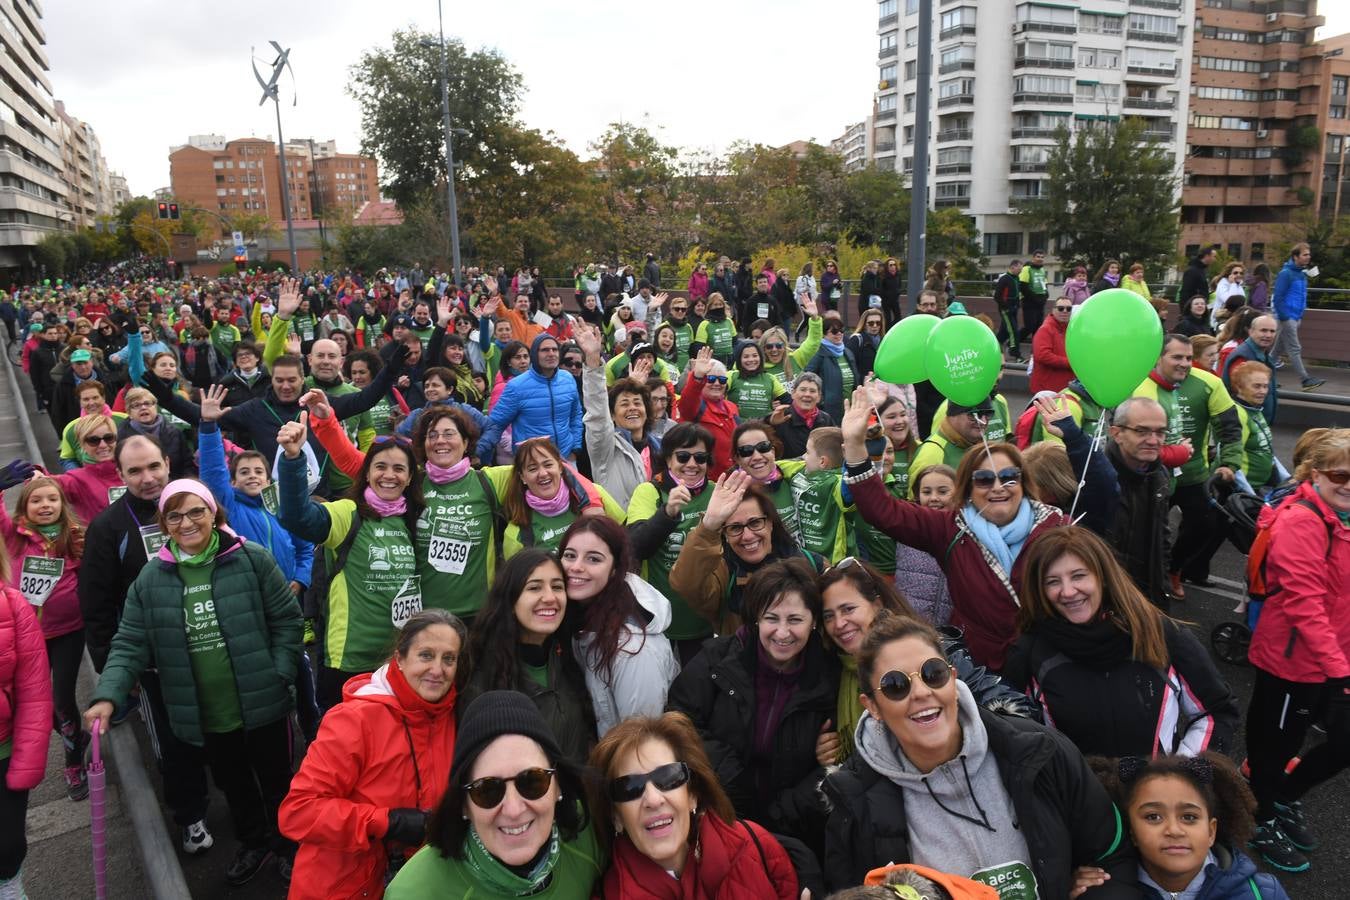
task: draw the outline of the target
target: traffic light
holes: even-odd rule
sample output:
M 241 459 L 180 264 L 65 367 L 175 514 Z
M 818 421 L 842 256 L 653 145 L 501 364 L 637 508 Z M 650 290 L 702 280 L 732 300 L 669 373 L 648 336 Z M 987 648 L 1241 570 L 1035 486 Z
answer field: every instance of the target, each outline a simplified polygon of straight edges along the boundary
M 170 203 L 168 209 L 168 217 L 172 220 L 180 220 L 180 214 L 179 205 L 176 203 Z
M 157 207 L 158 217 L 160 219 L 167 219 L 169 216 L 169 204 L 165 202 L 159 202 Z
M 234 261 L 238 270 L 243 271 L 247 267 L 248 259 L 247 255 L 234 255 Z

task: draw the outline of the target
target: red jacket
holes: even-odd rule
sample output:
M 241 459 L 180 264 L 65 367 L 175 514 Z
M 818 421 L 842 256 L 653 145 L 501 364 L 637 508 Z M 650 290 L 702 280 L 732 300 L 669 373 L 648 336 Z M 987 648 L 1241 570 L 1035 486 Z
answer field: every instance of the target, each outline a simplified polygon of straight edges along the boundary
M 1266 562 L 1268 593 L 1247 655 L 1253 665 L 1281 679 L 1302 683 L 1320 683 L 1329 679 L 1350 677 L 1350 529 L 1342 525 L 1336 513 L 1324 502 L 1310 483 L 1305 482 L 1276 509 L 1263 509 L 1257 526 L 1272 528 Z M 1315 513 L 1297 500 L 1311 502 L 1319 511 Z
M 111 504 L 108 492 L 110 488 L 122 486 L 123 482 L 113 459 L 89 464 L 65 473 L 53 473 L 52 477 L 57 480 L 80 523 L 87 526 L 101 512 Z
M 800 893 L 795 872 L 787 853 L 773 836 L 757 824 L 743 820 L 727 825 L 710 812 L 699 817 L 698 853 L 689 853 L 678 881 L 659 864 L 637 850 L 625 834 L 616 840 L 610 865 L 605 874 L 602 893 L 595 894 L 605 900 L 798 900 Z
M 12 791 L 31 790 L 41 783 L 45 773 L 53 706 L 45 642 L 32 608 L 20 592 L 4 585 L 0 590 L 0 742 L 12 741 L 12 749 L 5 781 L 5 787 Z
M 76 589 L 81 558 L 68 556 L 64 558 L 64 568 L 52 591 L 41 608 L 36 611 L 44 638 L 55 638 L 84 628 Z M 22 580 L 22 561 L 28 557 L 48 557 L 48 543 L 42 535 L 26 524 L 20 524 L 11 518 L 4 506 L 0 504 L 0 534 L 12 560 L 10 586 L 18 591 Z M 82 534 L 74 542 L 81 550 L 83 541 Z
M 734 402 L 727 400 L 709 404 L 703 401 L 703 389 L 707 381 L 690 376 L 687 381 L 684 393 L 680 395 L 677 410 L 679 421 L 697 423 L 709 431 L 715 438 L 708 478 L 714 480 L 724 472 L 732 468 L 732 436 L 738 425 L 739 409 Z
M 1017 635 L 1014 622 L 1020 603 L 1018 596 L 1027 548 L 1048 529 L 1069 523 L 1059 510 L 1031 501 L 1036 523 L 1008 575 L 995 568 L 996 560 L 964 526 L 963 512 L 929 509 L 912 502 L 897 500 L 875 476 L 850 487 L 858 512 L 865 521 L 897 541 L 934 557 L 946 575 L 953 608 L 950 624 L 962 628 L 973 660 L 997 672 L 1002 669 L 1008 649 Z
M 1045 319 L 1033 338 L 1033 364 L 1029 382 L 1029 390 L 1034 394 L 1040 391 L 1062 391 L 1075 376 L 1067 358 L 1066 341 L 1067 326 L 1051 316 Z
M 455 690 L 434 706 L 418 696 L 392 661 L 371 674 L 353 676 L 344 686 L 342 703 L 325 713 L 316 741 L 311 744 L 277 816 L 281 833 L 299 843 L 288 897 L 292 900 L 330 900 L 382 896 L 387 859 L 385 843 L 389 809 L 401 808 L 434 809 L 448 785 L 455 738 Z

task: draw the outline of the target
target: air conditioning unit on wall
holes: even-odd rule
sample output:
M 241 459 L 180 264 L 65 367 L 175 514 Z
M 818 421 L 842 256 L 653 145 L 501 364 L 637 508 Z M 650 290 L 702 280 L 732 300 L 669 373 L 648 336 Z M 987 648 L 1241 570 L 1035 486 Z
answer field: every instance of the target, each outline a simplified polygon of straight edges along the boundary
M 1266 16 L 1266 22 L 1275 22 L 1278 18 L 1279 13 L 1268 13 Z
M 1255 132 L 1258 139 L 1265 139 L 1268 135 L 1268 130 L 1264 129 L 1259 129 Z

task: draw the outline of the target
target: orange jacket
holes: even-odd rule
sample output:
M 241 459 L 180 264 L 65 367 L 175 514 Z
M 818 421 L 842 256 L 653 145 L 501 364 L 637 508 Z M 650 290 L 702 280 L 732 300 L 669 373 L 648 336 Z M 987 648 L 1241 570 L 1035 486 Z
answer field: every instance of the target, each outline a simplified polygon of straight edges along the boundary
M 390 809 L 419 808 L 428 813 L 437 805 L 448 783 L 455 738 L 455 690 L 437 705 L 420 699 L 392 661 L 373 673 L 355 676 L 345 683 L 342 703 L 328 711 L 278 813 L 280 832 L 299 843 L 288 897 L 292 900 L 331 900 L 382 896 L 387 859 L 385 841 Z
M 955 900 L 998 900 L 999 895 L 996 889 L 983 883 L 931 869 L 915 864 L 899 864 L 885 866 L 869 871 L 865 880 L 865 885 L 885 885 L 887 877 L 894 870 L 908 870 L 938 884 Z

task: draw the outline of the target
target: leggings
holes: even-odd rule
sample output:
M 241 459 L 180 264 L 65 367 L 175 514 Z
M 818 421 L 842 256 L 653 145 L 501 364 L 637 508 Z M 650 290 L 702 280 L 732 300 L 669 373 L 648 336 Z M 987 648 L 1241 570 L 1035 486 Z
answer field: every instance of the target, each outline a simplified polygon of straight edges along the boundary
M 76 698 L 76 683 L 85 647 L 84 630 L 79 630 L 46 640 L 46 647 L 52 676 L 54 707 L 54 729 L 61 735 L 65 748 L 67 766 L 79 765 L 83 754 L 83 733 L 80 714 Z
M 17 875 L 26 856 L 27 847 L 25 822 L 28 804 L 29 790 L 15 791 L 4 786 L 11 759 L 7 757 L 0 761 L 0 880 L 10 879 Z
M 1329 693 L 1325 683 L 1308 684 L 1286 681 L 1257 668 L 1252 698 L 1248 709 L 1246 731 L 1252 787 L 1259 804 L 1258 818 L 1265 819 L 1273 815 L 1272 804 L 1277 801 L 1286 803 L 1299 800 L 1310 790 L 1350 766 L 1350 717 L 1340 704 L 1328 702 Z M 1323 721 L 1327 734 L 1326 740 L 1303 753 L 1296 768 L 1286 776 L 1284 767 L 1302 749 L 1309 727 L 1319 720 Z

